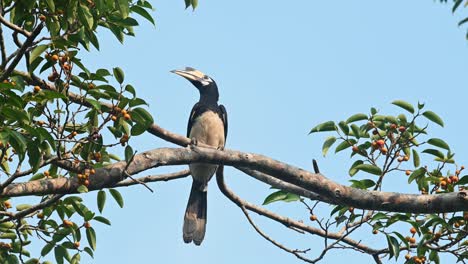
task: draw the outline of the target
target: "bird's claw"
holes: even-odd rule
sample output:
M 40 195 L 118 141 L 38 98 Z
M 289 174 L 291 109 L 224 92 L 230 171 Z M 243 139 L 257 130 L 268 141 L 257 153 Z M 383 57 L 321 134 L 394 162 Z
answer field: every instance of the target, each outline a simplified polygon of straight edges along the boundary
M 196 147 L 197 145 L 198 147 L 198 140 L 195 138 L 191 138 L 190 142 L 190 146 L 192 149 Z

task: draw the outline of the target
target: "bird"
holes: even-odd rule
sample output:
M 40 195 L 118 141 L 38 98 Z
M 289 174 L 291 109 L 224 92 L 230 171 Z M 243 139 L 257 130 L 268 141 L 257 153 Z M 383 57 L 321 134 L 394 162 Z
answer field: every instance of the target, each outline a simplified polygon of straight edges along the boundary
M 192 108 L 189 118 L 187 128 L 187 137 L 191 139 L 191 144 L 203 143 L 218 149 L 224 149 L 225 144 L 228 131 L 228 124 L 226 108 L 222 105 L 218 104 L 219 94 L 217 84 L 212 78 L 198 70 L 190 67 L 186 67 L 182 70 L 173 70 L 171 72 L 183 77 L 193 84 L 198 90 L 200 95 L 200 99 Z M 184 217 L 183 230 L 183 239 L 185 243 L 189 243 L 193 242 L 197 246 L 201 245 L 206 233 L 207 213 L 207 192 L 208 182 L 217 171 L 218 165 L 205 163 L 190 163 L 189 168 L 193 181 Z

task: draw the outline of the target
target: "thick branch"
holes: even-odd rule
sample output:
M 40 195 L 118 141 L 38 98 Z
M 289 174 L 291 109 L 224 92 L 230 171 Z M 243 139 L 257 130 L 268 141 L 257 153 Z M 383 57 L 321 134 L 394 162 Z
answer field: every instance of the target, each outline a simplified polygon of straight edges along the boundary
M 315 174 L 285 163 L 257 154 L 228 150 L 221 151 L 213 149 L 195 147 L 197 148 L 162 148 L 149 151 L 136 155 L 132 163 L 126 171 L 131 175 L 156 167 L 171 165 L 181 165 L 196 162 L 202 162 L 249 168 L 265 173 L 283 181 L 296 185 L 324 197 L 334 204 L 344 205 L 362 209 L 397 212 L 426 213 L 437 213 L 461 211 L 468 211 L 467 191 L 430 195 L 408 194 L 374 191 L 368 191 L 345 186 L 332 181 L 320 174 Z M 60 178 L 52 180 L 42 180 L 16 184 L 6 187 L 2 195 L 11 196 L 20 196 L 36 194 L 68 193 L 75 192 L 78 185 L 77 178 Z M 90 179 L 90 190 L 100 189 L 112 186 L 123 179 L 123 171 L 126 166 L 126 162 L 118 162 L 110 166 L 99 169 Z

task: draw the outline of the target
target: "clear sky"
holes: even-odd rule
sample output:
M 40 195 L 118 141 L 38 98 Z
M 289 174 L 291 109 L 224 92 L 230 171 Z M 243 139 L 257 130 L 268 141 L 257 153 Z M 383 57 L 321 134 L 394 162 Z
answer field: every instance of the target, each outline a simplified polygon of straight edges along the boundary
M 184 10 L 184 0 L 166 0 L 154 2 L 157 27 L 142 20 L 141 27 L 136 30 L 137 38 L 127 38 L 123 46 L 104 30 L 100 52 L 89 53 L 84 59 L 90 68 L 119 66 L 126 71 L 126 80 L 135 86 L 139 95 L 150 103 L 150 111 L 158 124 L 174 132 L 185 134 L 189 111 L 198 98 L 198 92 L 185 80 L 168 71 L 190 65 L 208 74 L 217 81 L 220 91 L 220 101 L 227 107 L 230 127 L 227 148 L 264 154 L 310 170 L 312 158 L 317 158 L 323 174 L 336 181 L 347 184 L 349 164 L 348 154 L 321 156 L 321 148 L 325 135 L 306 135 L 312 126 L 327 120 L 342 120 L 356 112 L 368 112 L 371 106 L 393 114 L 398 109 L 390 104 L 393 100 L 403 99 L 413 103 L 421 101 L 444 118 L 446 125 L 444 129 L 431 125 L 435 137 L 444 138 L 452 147 L 460 162 L 468 165 L 468 145 L 465 135 L 468 128 L 466 112 L 467 97 L 466 84 L 468 46 L 463 29 L 457 27 L 458 17 L 451 15 L 450 6 L 433 1 L 248 1 L 244 0 L 230 1 L 201 0 L 196 11 Z M 182 240 L 182 222 L 191 182 L 189 178 L 165 183 L 151 184 L 156 193 L 151 193 L 141 186 L 120 189 L 125 196 L 125 208 L 119 209 L 109 196 L 104 215 L 113 221 L 111 227 L 95 224 L 98 235 L 95 259 L 84 258 L 84 263 L 301 263 L 295 257 L 276 248 L 253 231 L 240 210 L 223 196 L 213 182 L 209 188 L 207 234 L 201 247 L 184 244 Z M 254 216 L 260 226 L 278 241 L 294 248 L 311 248 L 312 257 L 319 254 L 323 245 L 322 238 L 296 233 L 276 223 Z M 228 184 L 241 196 L 259 205 L 270 192 L 269 186 L 255 181 L 237 171 L 230 169 L 225 172 Z M 325 257 L 323 263 L 335 263 L 339 260 L 349 263 L 371 263 L 371 257 L 351 251 L 335 251 Z M 298 204 L 277 203 L 267 208 L 308 222 L 308 212 Z M 140 151 L 171 145 L 147 134 L 130 142 Z M 416 191 L 402 186 L 406 179 L 387 186 L 388 191 Z M 150 173 L 174 171 L 180 168 L 161 168 Z M 96 192 L 85 195 L 94 206 Z M 361 232 L 362 238 L 372 236 L 369 232 Z

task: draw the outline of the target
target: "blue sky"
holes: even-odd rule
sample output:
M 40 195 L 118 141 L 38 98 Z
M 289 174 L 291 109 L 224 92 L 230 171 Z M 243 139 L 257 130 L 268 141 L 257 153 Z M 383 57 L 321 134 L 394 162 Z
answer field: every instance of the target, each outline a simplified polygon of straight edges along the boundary
M 184 135 L 190 109 L 198 99 L 197 91 L 185 80 L 168 71 L 191 65 L 216 79 L 220 90 L 220 101 L 227 107 L 230 128 L 227 148 L 263 154 L 311 170 L 311 158 L 317 158 L 323 174 L 337 182 L 348 183 L 349 154 L 321 156 L 321 145 L 326 135 L 306 135 L 312 126 L 327 120 L 342 120 L 357 112 L 368 112 L 371 106 L 392 114 L 398 109 L 390 104 L 393 100 L 402 99 L 414 103 L 421 101 L 444 118 L 446 125 L 444 129 L 431 125 L 434 136 L 443 138 L 452 146 L 461 164 L 468 159 L 468 144 L 464 135 L 468 127 L 465 107 L 467 102 L 466 77 L 468 48 L 464 30 L 456 26 L 459 18 L 451 14 L 450 6 L 431 1 L 283 1 L 227 1 L 201 0 L 197 11 L 185 10 L 183 0 L 154 2 L 157 27 L 142 21 L 135 38 L 127 38 L 123 46 L 107 32 L 102 31 L 101 51 L 86 54 L 84 60 L 91 68 L 120 66 L 126 72 L 126 81 L 134 85 L 139 95 L 150 103 L 150 111 L 158 125 Z M 112 220 L 112 227 L 96 224 L 98 244 L 94 261 L 88 258 L 82 263 L 220 263 L 302 263 L 294 257 L 276 248 L 255 233 L 238 208 L 227 200 L 212 182 L 209 190 L 207 235 L 201 247 L 184 244 L 182 240 L 182 222 L 191 182 L 189 178 L 172 182 L 151 184 L 156 193 L 151 193 L 141 186 L 121 189 L 125 197 L 125 209 L 119 209 L 110 199 L 103 215 Z M 278 241 L 294 248 L 311 248 L 312 256 L 319 254 L 323 243 L 323 239 L 296 233 L 276 223 L 254 216 L 260 226 Z M 259 205 L 270 192 L 269 187 L 253 180 L 237 171 L 229 169 L 226 174 L 228 184 L 241 196 Z M 335 251 L 325 257 L 323 263 L 335 263 L 339 260 L 349 263 L 370 263 L 372 258 L 352 251 Z M 308 212 L 298 204 L 279 203 L 267 206 L 273 210 L 308 222 Z M 140 151 L 171 145 L 145 134 L 132 140 L 132 145 Z M 403 186 L 404 179 L 387 185 L 388 191 L 416 191 Z M 174 171 L 180 168 L 161 168 L 150 173 Z M 96 192 L 85 195 L 94 206 Z M 360 232 L 361 239 L 371 236 L 370 232 Z M 371 242 L 378 245 L 380 240 L 373 236 Z

